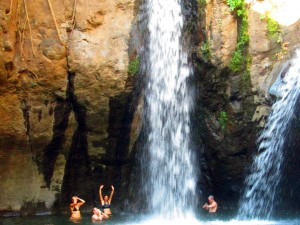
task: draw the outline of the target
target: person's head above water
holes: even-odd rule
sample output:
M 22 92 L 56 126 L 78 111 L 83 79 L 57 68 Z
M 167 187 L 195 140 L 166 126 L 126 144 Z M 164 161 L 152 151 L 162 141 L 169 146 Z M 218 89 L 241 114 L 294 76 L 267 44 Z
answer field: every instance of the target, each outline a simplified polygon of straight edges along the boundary
M 77 203 L 78 199 L 76 196 L 73 196 L 72 199 L 72 203 Z
M 209 203 L 210 202 L 214 200 L 214 196 L 212 195 L 211 194 L 208 198 Z
M 108 202 L 109 199 L 107 195 L 104 196 L 104 201 L 107 202 Z
M 99 209 L 95 207 L 94 207 L 92 211 L 94 214 L 98 213 L 98 211 Z

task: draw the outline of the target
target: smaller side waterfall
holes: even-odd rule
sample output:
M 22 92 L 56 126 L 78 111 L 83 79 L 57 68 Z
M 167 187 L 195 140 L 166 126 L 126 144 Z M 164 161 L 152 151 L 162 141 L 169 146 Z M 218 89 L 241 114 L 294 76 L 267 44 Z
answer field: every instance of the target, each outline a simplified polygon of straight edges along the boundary
M 296 56 L 289 64 L 285 66 L 284 73 L 280 73 L 280 79 L 272 86 L 271 90 L 275 93 L 278 98 L 273 107 L 266 126 L 258 140 L 259 145 L 258 150 L 258 154 L 254 159 L 251 169 L 250 175 L 245 179 L 246 186 L 240 202 L 240 206 L 238 214 L 238 219 L 255 219 L 259 218 L 266 219 L 270 219 L 273 211 L 277 187 L 281 177 L 281 169 L 284 158 L 283 155 L 285 141 L 289 125 L 294 113 L 295 104 L 299 96 L 300 88 L 300 50 L 297 49 Z M 277 82 L 282 82 L 279 86 Z

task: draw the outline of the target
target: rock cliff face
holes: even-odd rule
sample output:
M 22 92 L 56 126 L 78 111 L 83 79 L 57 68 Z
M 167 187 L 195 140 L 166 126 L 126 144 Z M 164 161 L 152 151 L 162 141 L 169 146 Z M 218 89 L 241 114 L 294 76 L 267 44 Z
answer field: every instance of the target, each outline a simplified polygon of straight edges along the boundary
M 39 213 L 30 210 L 42 210 L 51 209 L 55 203 L 68 204 L 72 195 L 80 196 L 91 204 L 98 201 L 98 190 L 100 182 L 106 185 L 105 193 L 110 190 L 109 186 L 115 183 L 117 190 L 121 188 L 124 176 L 128 169 L 128 158 L 130 154 L 130 137 L 134 138 L 134 133 L 139 124 L 137 116 L 131 126 L 136 106 L 131 104 L 135 76 L 128 73 L 128 64 L 136 55 L 136 43 L 131 42 L 134 27 L 138 1 L 131 0 L 97 1 L 71 0 L 61 1 L 31 1 L 1 1 L 0 6 L 0 40 L 0 104 L 1 123 L 0 128 L 0 188 L 3 196 L 0 210 L 21 210 L 21 213 Z
M 133 61 L 138 62 L 137 58 L 142 41 L 137 16 L 141 2 L 137 0 L 69 0 L 59 1 L 26 0 L 22 1 L 0 1 L 0 8 L 0 152 L 0 187 L 2 199 L 0 209 L 3 214 L 14 211 L 23 214 L 35 214 L 52 210 L 56 206 L 67 205 L 72 195 L 77 195 L 88 201 L 89 205 L 98 204 L 98 190 L 100 182 L 105 185 L 105 193 L 109 191 L 109 185 L 114 184 L 116 188 L 116 202 L 121 202 L 123 195 L 126 191 L 136 142 L 141 126 L 140 116 L 143 105 L 142 97 L 137 94 L 138 89 L 136 72 L 128 72 L 128 67 Z M 189 18 L 185 34 L 191 38 L 191 47 L 197 85 L 197 100 L 193 120 L 195 148 L 199 153 L 202 174 L 199 186 L 203 191 L 203 196 L 212 193 L 218 196 L 222 206 L 231 207 L 236 205 L 246 171 L 256 147 L 255 141 L 257 133 L 263 126 L 270 109 L 272 99 L 267 92 L 270 85 L 276 78 L 281 67 L 300 43 L 300 22 L 282 26 L 277 30 L 276 38 L 270 37 L 267 18 L 264 13 L 257 11 L 255 6 L 272 0 L 257 1 L 247 4 L 249 42 L 243 53 L 250 59 L 245 71 L 232 71 L 229 67 L 238 42 L 240 22 L 235 11 L 231 11 L 225 0 L 183 1 L 187 8 L 192 7 L 192 12 L 186 9 L 188 14 L 193 13 L 198 14 L 198 19 Z
M 289 24 L 282 24 L 280 18 L 276 18 L 277 14 L 291 13 L 291 11 L 286 11 L 282 5 L 278 5 L 280 1 L 245 1 L 247 28 L 247 32 L 249 36 L 249 41 L 244 50 L 242 58 L 249 59 L 246 67 L 241 71 L 231 69 L 230 65 L 238 45 L 242 18 L 237 15 L 237 10 L 232 11 L 225 0 L 209 0 L 205 1 L 198 1 L 199 13 L 199 23 L 200 42 L 196 53 L 198 57 L 196 69 L 200 84 L 199 93 L 199 106 L 196 113 L 200 115 L 199 136 L 203 138 L 205 162 L 201 169 L 206 174 L 203 178 L 206 185 L 205 194 L 213 193 L 217 196 L 223 208 L 236 207 L 243 185 L 243 181 L 256 149 L 256 139 L 259 132 L 264 125 L 274 99 L 269 95 L 268 90 L 277 77 L 285 61 L 289 59 L 300 43 L 297 29 L 299 28 L 300 22 L 296 20 Z M 274 16 L 271 21 L 269 17 Z M 275 30 L 273 26 L 277 26 Z

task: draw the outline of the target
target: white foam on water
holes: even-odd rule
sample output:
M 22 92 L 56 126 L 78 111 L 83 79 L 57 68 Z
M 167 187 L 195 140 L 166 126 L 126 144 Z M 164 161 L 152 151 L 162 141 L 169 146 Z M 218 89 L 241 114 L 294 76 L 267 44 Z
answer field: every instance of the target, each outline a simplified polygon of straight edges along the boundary
M 128 225 L 154 225 L 158 224 L 169 225 L 186 225 L 184 224 L 193 225 L 281 225 L 279 224 L 291 225 L 296 224 L 293 222 L 300 222 L 298 221 L 274 221 L 254 220 L 245 221 L 237 220 L 223 221 L 219 220 L 211 221 L 200 221 L 196 219 L 192 214 L 191 216 L 187 216 L 179 218 L 167 219 L 166 219 L 162 217 L 158 217 L 148 218 L 145 220 L 139 221 L 141 222 L 128 223 Z

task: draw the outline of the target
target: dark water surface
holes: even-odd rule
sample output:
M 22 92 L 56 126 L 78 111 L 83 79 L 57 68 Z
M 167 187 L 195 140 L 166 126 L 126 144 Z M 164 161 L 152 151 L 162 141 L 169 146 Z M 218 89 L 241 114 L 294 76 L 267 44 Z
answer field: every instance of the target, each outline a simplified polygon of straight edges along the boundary
M 163 218 L 153 218 L 138 216 L 131 217 L 125 216 L 119 216 L 113 215 L 110 219 L 98 222 L 92 222 L 90 215 L 84 215 L 81 221 L 77 222 L 68 221 L 70 220 L 65 216 L 43 216 L 21 217 L 14 217 L 0 218 L 0 224 L 3 225 L 72 225 L 76 224 L 87 225 L 95 225 L 99 224 L 104 225 L 118 225 L 116 224 L 124 225 L 128 224 L 129 225 L 160 225 L 158 224 L 167 225 L 229 225 L 300 225 L 300 219 L 283 220 L 273 221 L 245 221 L 229 220 L 225 221 L 217 220 L 204 220 L 191 218 L 185 219 L 171 219 L 171 220 Z

